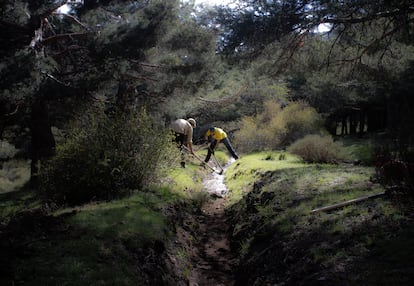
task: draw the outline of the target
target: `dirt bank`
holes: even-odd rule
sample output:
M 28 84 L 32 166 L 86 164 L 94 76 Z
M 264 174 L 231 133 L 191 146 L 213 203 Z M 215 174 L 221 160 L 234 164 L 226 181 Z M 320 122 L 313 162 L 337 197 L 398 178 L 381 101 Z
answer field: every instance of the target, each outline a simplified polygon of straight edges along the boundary
M 189 286 L 229 286 L 234 285 L 234 271 L 238 262 L 231 250 L 229 245 L 229 226 L 224 209 L 225 198 L 215 198 L 206 203 L 202 208 L 201 214 L 197 216 L 198 228 L 196 233 L 195 242 L 193 246 L 191 259 L 193 266 L 189 280 Z

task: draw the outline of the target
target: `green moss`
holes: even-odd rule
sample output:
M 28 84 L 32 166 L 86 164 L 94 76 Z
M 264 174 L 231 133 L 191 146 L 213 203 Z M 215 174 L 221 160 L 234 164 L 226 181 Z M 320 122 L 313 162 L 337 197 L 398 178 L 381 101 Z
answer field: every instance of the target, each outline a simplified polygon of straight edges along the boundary
M 383 186 L 370 181 L 375 171 L 372 167 L 348 165 L 304 164 L 287 153 L 286 160 L 278 160 L 278 152 L 264 152 L 244 156 L 229 167 L 226 173 L 227 186 L 231 189 L 229 200 L 230 213 L 234 216 L 236 238 L 240 246 L 240 258 L 249 257 L 249 265 L 254 264 L 259 266 L 270 257 L 259 257 L 254 254 L 271 248 L 272 243 L 280 243 L 284 247 L 272 255 L 281 255 L 292 260 L 284 262 L 295 275 L 302 276 L 300 261 L 306 261 L 307 267 L 311 265 L 321 273 L 330 272 L 334 273 L 338 267 L 347 273 L 359 273 L 348 280 L 355 284 L 375 285 L 382 279 L 389 282 L 396 281 L 406 281 L 390 270 L 394 266 L 403 271 L 405 264 L 412 268 L 412 262 L 406 257 L 412 257 L 412 244 L 409 237 L 413 234 L 410 224 L 410 211 L 386 197 L 371 199 L 341 207 L 328 212 L 310 213 L 314 209 L 369 195 L 384 192 Z M 382 251 L 394 236 L 400 237 L 387 251 Z M 361 262 L 354 269 L 353 265 L 356 259 Z M 370 255 L 377 255 L 381 257 L 380 261 Z M 262 183 L 253 188 L 254 183 Z M 390 259 L 385 259 L 386 255 L 390 255 Z M 402 254 L 403 248 L 408 252 Z
M 248 193 L 254 182 L 259 178 L 261 174 L 272 171 L 281 170 L 302 168 L 306 166 L 305 164 L 301 162 L 299 158 L 290 154 L 285 154 L 285 160 L 269 160 L 269 158 L 278 158 L 282 152 L 275 151 L 273 152 L 262 152 L 241 156 L 241 158 L 231 165 L 225 172 L 226 177 L 225 181 L 229 190 L 229 194 L 227 202 L 230 206 L 239 201 L 244 195 Z

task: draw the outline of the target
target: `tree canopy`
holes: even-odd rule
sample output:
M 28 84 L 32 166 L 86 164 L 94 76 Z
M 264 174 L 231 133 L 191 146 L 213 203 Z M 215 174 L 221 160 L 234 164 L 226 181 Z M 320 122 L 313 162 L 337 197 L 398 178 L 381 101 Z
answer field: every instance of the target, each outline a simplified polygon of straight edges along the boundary
M 80 104 L 99 100 L 122 109 L 146 106 L 155 114 L 167 121 L 173 117 L 196 115 L 203 121 L 232 121 L 230 125 L 237 129 L 237 121 L 244 115 L 251 115 L 262 110 L 262 103 L 273 97 L 283 104 L 290 100 L 305 100 L 328 118 L 337 121 L 344 116 L 351 116 L 350 110 L 364 110 L 362 117 L 366 118 L 372 106 L 392 112 L 388 107 L 389 100 L 405 102 L 395 85 L 411 69 L 413 58 L 413 17 L 414 7 L 412 1 L 252 1 L 235 1 L 236 5 L 198 8 L 189 2 L 159 0 L 149 1 L 16 1 L 4 0 L 0 6 L 0 37 L 3 44 L 0 50 L 0 78 L 2 109 L 2 118 L 29 110 L 35 101 L 47 101 L 53 113 L 54 124 L 66 113 Z M 226 98 L 215 112 L 210 114 L 209 104 L 221 97 Z M 63 14 L 59 8 L 66 3 L 70 8 Z M 327 29 L 324 33 L 316 29 L 322 25 Z M 279 91 L 269 96 L 270 89 Z

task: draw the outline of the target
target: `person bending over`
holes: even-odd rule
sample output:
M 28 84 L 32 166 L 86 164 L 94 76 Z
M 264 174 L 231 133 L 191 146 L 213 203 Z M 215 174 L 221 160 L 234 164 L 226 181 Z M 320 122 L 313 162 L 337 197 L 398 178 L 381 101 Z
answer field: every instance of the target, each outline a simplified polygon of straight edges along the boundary
M 227 149 L 230 153 L 233 158 L 237 160 L 239 158 L 236 152 L 232 146 L 230 142 L 226 133 L 221 128 L 215 127 L 211 127 L 205 134 L 206 139 L 210 138 L 213 140 L 212 141 L 208 149 L 208 152 L 206 157 L 204 161 L 206 164 L 210 159 L 211 155 L 214 154 L 214 151 L 218 146 L 220 142 L 223 142 Z
M 181 150 L 181 165 L 184 169 L 185 168 L 185 164 L 183 146 L 186 146 L 191 154 L 194 154 L 193 149 L 192 139 L 193 135 L 193 130 L 196 126 L 196 122 L 194 118 L 190 118 L 186 120 L 184 119 L 178 119 L 172 122 L 170 125 L 171 130 L 173 131 L 175 136 L 174 141 L 176 142 L 178 146 Z

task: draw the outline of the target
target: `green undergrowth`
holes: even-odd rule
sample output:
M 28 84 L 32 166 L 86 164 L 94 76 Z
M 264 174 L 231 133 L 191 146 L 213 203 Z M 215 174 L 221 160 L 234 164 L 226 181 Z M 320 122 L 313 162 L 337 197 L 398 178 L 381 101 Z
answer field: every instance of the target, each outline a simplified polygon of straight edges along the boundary
M 23 190 L 0 193 L 0 223 L 4 225 L 8 223 L 13 216 L 19 213 L 28 209 L 34 209 L 42 207 L 42 203 L 39 199 L 35 191 L 26 189 L 21 189 Z
M 201 166 L 201 160 L 204 160 L 205 153 L 199 151 L 195 153 L 199 159 L 196 158 L 188 154 L 185 158 L 186 163 L 185 168 L 181 168 L 178 160 L 176 163 L 177 167 L 171 168 L 163 180 L 163 184 L 167 187 L 172 189 L 176 192 L 187 198 L 192 207 L 196 209 L 199 209 L 203 203 L 209 199 L 208 194 L 203 191 L 203 179 L 207 173 L 211 171 L 208 167 L 205 168 Z
M 215 158 L 221 166 L 223 166 L 227 163 L 229 159 L 229 155 L 227 150 L 224 144 L 219 144 L 219 145 L 212 156 L 211 157 L 209 162 L 213 165 L 214 167 L 216 163 Z M 208 152 L 207 151 L 207 146 L 203 146 L 201 147 L 195 147 L 195 152 L 198 157 L 203 160 L 205 159 Z M 201 163 L 198 159 L 194 159 L 197 164 Z
M 285 160 L 279 160 L 280 152 L 267 152 L 248 155 L 244 156 L 226 170 L 226 183 L 230 190 L 228 201 L 228 211 L 234 225 L 232 246 L 238 251 L 242 261 L 238 279 L 250 285 L 268 285 L 288 283 L 290 285 L 316 285 L 321 281 L 331 285 L 393 285 L 394 280 L 406 285 L 412 275 L 405 273 L 407 267 L 412 269 L 414 264 L 410 258 L 414 257 L 414 245 L 410 237 L 414 230 L 410 199 L 402 199 L 390 194 L 341 207 L 325 212 L 311 212 L 318 208 L 374 194 L 384 193 L 384 188 L 373 180 L 374 168 L 347 164 L 303 164 L 295 157 L 285 154 Z M 395 251 L 386 250 L 387 245 L 391 245 Z M 377 284 L 382 278 L 387 284 Z M 403 255 L 404 249 L 410 253 Z M 399 277 L 403 271 L 405 277 Z
M 176 195 L 172 195 L 170 191 L 160 189 L 138 193 L 127 198 L 110 202 L 94 203 L 75 208 L 61 209 L 46 216 L 38 216 L 29 212 L 20 214 L 21 219 L 14 218 L 15 224 L 9 226 L 15 233 L 10 233 L 12 241 L 2 243 L 2 251 L 12 250 L 8 262 L 12 272 L 2 278 L 4 285 L 145 285 L 145 280 L 158 281 L 149 271 L 145 269 L 146 258 L 157 262 L 164 252 L 168 242 L 173 236 L 167 220 L 163 213 L 163 209 L 170 204 L 174 204 L 180 197 Z M 24 225 L 28 221 L 30 225 Z
M 0 285 L 163 285 L 170 275 L 167 264 L 171 262 L 167 253 L 179 253 L 179 249 L 174 250 L 175 232 L 186 212 L 193 212 L 205 198 L 199 195 L 202 188 L 202 179 L 207 172 L 190 159 L 185 169 L 178 167 L 167 171 L 160 185 L 147 190 L 137 191 L 127 197 L 106 202 L 96 202 L 76 207 L 53 209 L 40 200 L 36 193 L 31 190 L 11 192 L 0 195 L 0 220 L 1 224 L 0 235 L 0 250 L 2 254 L 0 260 Z M 183 267 L 175 279 L 184 279 L 188 268 Z M 187 266 L 188 260 L 181 263 Z M 175 262 L 181 259 L 177 256 Z
M 411 238 L 414 231 L 411 218 L 412 210 L 409 198 L 400 199 L 395 195 L 384 196 L 324 212 L 311 213 L 315 209 L 340 202 L 373 194 L 381 193 L 385 190 L 373 180 L 374 169 L 363 165 L 339 164 L 305 164 L 297 157 L 281 151 L 244 154 L 225 171 L 225 182 L 229 190 L 226 209 L 232 227 L 232 246 L 242 261 L 236 278 L 247 285 L 317 285 L 321 281 L 328 285 L 405 285 L 412 278 L 406 269 L 413 269 L 414 246 Z M 204 202 L 211 199 L 203 189 L 202 180 L 211 170 L 202 168 L 199 160 L 188 154 L 185 168 L 181 168 L 179 158 L 174 167 L 165 171 L 160 184 L 149 189 L 138 191 L 127 197 L 106 202 L 96 202 L 76 207 L 55 209 L 39 199 L 35 192 L 28 189 L 0 194 L 0 285 L 150 285 L 165 285 L 165 278 L 186 280 L 192 270 L 187 245 L 177 241 L 177 230 L 183 228 L 183 217 L 198 211 Z M 225 150 L 220 149 L 214 154 L 223 167 L 229 158 Z M 194 239 L 195 221 L 185 231 L 189 245 Z M 199 150 L 196 154 L 203 160 L 207 151 Z M 172 268 L 176 272 L 174 278 L 170 272 Z
M 306 166 L 298 157 L 284 152 L 272 152 L 261 152 L 252 154 L 244 155 L 227 169 L 225 173 L 226 177 L 225 181 L 228 189 L 229 189 L 229 195 L 227 199 L 227 204 L 231 205 L 241 200 L 243 196 L 249 192 L 254 182 L 264 173 L 281 169 L 294 169 Z
M 10 192 L 22 188 L 28 181 L 30 177 L 30 163 L 26 160 L 21 160 L 14 159 L 4 162 L 0 162 L 0 194 Z

